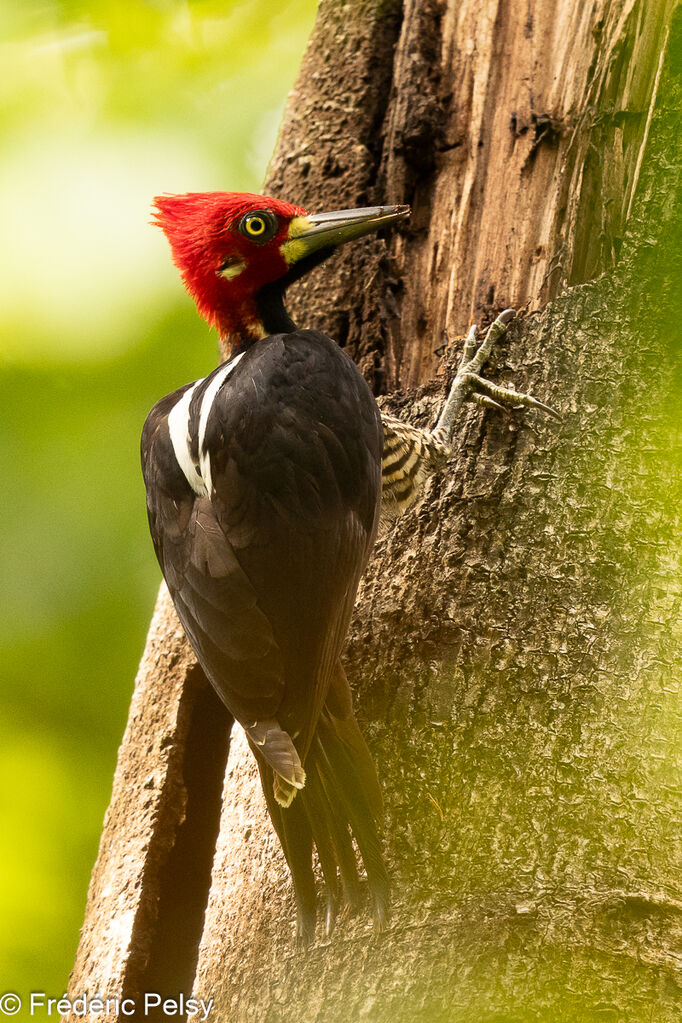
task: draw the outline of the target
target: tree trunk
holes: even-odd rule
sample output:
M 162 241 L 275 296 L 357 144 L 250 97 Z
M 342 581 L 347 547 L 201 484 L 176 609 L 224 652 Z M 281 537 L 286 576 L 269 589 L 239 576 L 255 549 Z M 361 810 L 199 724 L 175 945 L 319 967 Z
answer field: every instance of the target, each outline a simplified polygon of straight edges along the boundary
M 141 999 L 145 990 L 215 999 L 214 1020 L 344 1021 L 680 1020 L 682 992 L 680 605 L 681 587 L 679 414 L 682 287 L 679 118 L 682 18 L 673 0 L 530 1 L 436 0 L 323 0 L 268 178 L 267 190 L 317 210 L 385 201 L 412 202 L 415 215 L 404 232 L 349 248 L 298 286 L 291 309 L 301 325 L 324 328 L 353 354 L 389 409 L 418 425 L 433 425 L 453 353 L 440 357 L 444 326 L 456 334 L 509 304 L 535 314 L 516 321 L 493 358 L 490 376 L 546 399 L 565 414 L 561 425 L 529 413 L 497 414 L 472 408 L 461 419 L 453 462 L 427 484 L 423 500 L 380 539 L 361 589 L 345 660 L 362 723 L 383 780 L 386 805 L 385 845 L 394 883 L 395 911 L 390 930 L 375 936 L 367 915 L 340 922 L 332 937 L 303 953 L 293 945 L 291 886 L 243 739 L 235 733 L 226 769 L 228 720 L 196 667 L 164 593 L 157 606 L 124 738 L 70 989 Z

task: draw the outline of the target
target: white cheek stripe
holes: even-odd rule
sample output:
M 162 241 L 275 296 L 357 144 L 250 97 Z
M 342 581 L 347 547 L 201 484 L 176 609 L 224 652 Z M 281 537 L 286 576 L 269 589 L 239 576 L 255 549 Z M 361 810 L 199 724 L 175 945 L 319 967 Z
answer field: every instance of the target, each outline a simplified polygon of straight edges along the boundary
M 244 353 L 241 353 L 218 371 L 207 388 L 202 398 L 198 432 L 198 448 L 201 474 L 208 496 L 212 494 L 212 480 L 210 460 L 210 454 L 205 449 L 205 439 L 208 420 L 214 401 L 220 388 L 242 358 Z
M 199 466 L 197 467 L 192 458 L 190 446 L 191 440 L 189 433 L 189 407 L 195 391 L 204 382 L 204 378 L 195 382 L 183 395 L 173 407 L 168 416 L 169 433 L 175 456 L 178 464 L 193 491 L 199 496 L 211 495 L 212 483 L 210 456 L 204 449 L 205 437 L 209 415 L 219 389 L 244 355 L 243 352 L 218 371 L 212 379 L 201 399 L 198 433 Z
M 179 466 L 191 487 L 198 496 L 205 496 L 207 492 L 204 482 L 197 470 L 190 453 L 189 421 L 189 406 L 195 390 L 203 381 L 199 380 L 193 386 L 189 388 L 174 406 L 168 416 L 168 424 L 170 436 L 175 456 Z
M 246 267 L 246 262 L 241 262 L 227 267 L 223 270 L 219 272 L 219 276 L 220 276 L 227 280 L 231 280 L 234 279 L 242 273 Z

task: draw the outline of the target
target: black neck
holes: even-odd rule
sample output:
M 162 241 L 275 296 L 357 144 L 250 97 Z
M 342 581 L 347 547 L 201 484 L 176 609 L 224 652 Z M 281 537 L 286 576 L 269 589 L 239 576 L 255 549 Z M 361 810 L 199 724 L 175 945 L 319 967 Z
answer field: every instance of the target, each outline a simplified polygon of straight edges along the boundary
M 267 334 L 290 333 L 296 330 L 296 325 L 288 314 L 284 304 L 284 294 L 285 290 L 284 279 L 265 285 L 256 295 L 256 302 L 260 319 Z
M 333 253 L 334 248 L 320 250 L 302 259 L 293 265 L 283 277 L 262 287 L 256 295 L 256 303 L 261 320 L 267 335 L 278 333 L 291 333 L 297 329 L 296 325 L 289 315 L 284 304 L 284 296 L 288 287 L 315 267 L 319 265 Z

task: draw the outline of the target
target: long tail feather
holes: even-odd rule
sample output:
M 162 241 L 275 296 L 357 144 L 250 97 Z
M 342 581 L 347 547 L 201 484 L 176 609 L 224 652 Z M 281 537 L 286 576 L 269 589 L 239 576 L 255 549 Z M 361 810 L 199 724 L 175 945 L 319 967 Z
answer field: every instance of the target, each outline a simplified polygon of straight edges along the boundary
M 274 787 L 277 777 L 268 763 L 264 760 L 259 751 L 252 746 L 259 766 L 261 781 L 269 813 L 283 849 L 292 877 L 297 907 L 297 939 L 305 946 L 314 940 L 316 920 L 316 899 L 315 880 L 312 865 L 313 835 L 304 806 L 298 801 L 285 808 L 276 799 Z
M 339 808 L 336 815 L 345 817 L 356 841 L 366 870 L 369 889 L 374 900 L 376 926 L 383 928 L 388 921 L 390 910 L 390 886 L 377 829 L 377 809 L 381 807 L 379 784 L 367 750 L 371 773 L 368 777 L 367 764 L 356 756 L 357 748 L 348 746 L 340 735 L 335 719 L 330 715 L 323 715 L 319 723 L 317 735 L 319 741 L 320 761 L 317 765 L 327 784 L 331 803 Z M 366 751 L 365 743 L 356 725 L 357 733 Z
M 356 859 L 347 822 L 343 814 L 339 814 L 333 798 L 330 799 L 329 783 L 316 758 L 312 763 L 310 755 L 308 761 L 313 783 L 301 792 L 302 801 L 309 819 L 313 833 L 313 838 L 319 854 L 322 845 L 328 846 L 333 858 L 333 876 L 336 877 L 337 867 L 341 878 L 344 900 L 353 912 L 357 909 L 360 899 L 360 890 Z
M 339 898 L 339 876 L 345 903 L 354 911 L 360 903 L 360 886 L 353 838 L 357 844 L 365 869 L 377 927 L 383 928 L 390 917 L 390 888 L 377 827 L 382 811 L 380 787 L 369 751 L 352 714 L 340 720 L 326 708 L 322 713 L 305 762 L 305 785 L 294 791 L 291 802 L 284 806 L 278 794 L 280 778 L 263 756 L 263 748 L 252 743 L 259 765 L 267 806 L 290 868 L 297 901 L 299 939 L 307 944 L 315 934 L 315 886 L 312 865 L 312 846 L 316 847 L 327 891 L 326 900 L 325 930 L 328 935 L 334 924 Z

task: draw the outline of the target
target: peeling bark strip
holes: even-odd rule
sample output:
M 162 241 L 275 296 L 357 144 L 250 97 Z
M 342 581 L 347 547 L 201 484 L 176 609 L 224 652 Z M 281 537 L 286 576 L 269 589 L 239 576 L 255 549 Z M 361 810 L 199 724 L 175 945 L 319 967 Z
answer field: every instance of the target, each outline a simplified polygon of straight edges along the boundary
M 375 759 L 385 779 L 386 839 L 398 899 L 392 929 L 375 938 L 364 919 L 342 922 L 330 941 L 300 955 L 291 944 L 293 908 L 282 857 L 266 818 L 252 761 L 240 736 L 232 744 L 210 883 L 201 879 L 181 909 L 172 895 L 188 857 L 183 820 L 193 818 L 202 852 L 192 869 L 205 878 L 215 833 L 227 731 L 200 722 L 219 708 L 205 691 L 166 597 L 161 595 L 136 683 L 70 990 L 137 995 L 152 983 L 187 993 L 197 954 L 194 995 L 215 998 L 214 1020 L 462 1023 L 482 1019 L 679 1021 L 682 996 L 681 613 L 679 394 L 682 313 L 681 196 L 682 17 L 673 2 L 454 3 L 323 0 L 266 188 L 318 210 L 381 200 L 414 202 L 414 225 L 398 240 L 362 242 L 298 286 L 298 321 L 335 330 L 381 391 L 400 383 L 424 387 L 384 399 L 393 412 L 417 424 L 433 423 L 443 388 L 435 383 L 441 330 L 448 317 L 454 333 L 505 304 L 549 305 L 541 315 L 514 324 L 498 352 L 495 378 L 546 398 L 566 414 L 561 427 L 522 415 L 502 416 L 471 410 L 462 418 L 459 455 L 427 488 L 425 500 L 381 540 L 360 593 L 346 660 Z M 199 949 L 176 937 L 183 918 L 197 931 L 207 905 Z M 204 812 L 196 801 L 205 785 L 211 794 Z
M 539 309 L 568 285 L 585 282 L 612 265 L 621 245 L 650 112 L 655 101 L 656 69 L 675 1 L 539 0 L 522 4 L 513 0 L 406 0 L 401 21 L 397 3 L 323 3 L 268 180 L 270 189 L 319 209 L 365 202 L 409 202 L 415 210 L 410 224 L 389 241 L 391 265 L 376 271 L 381 242 L 348 251 L 301 285 L 292 315 L 344 342 L 379 393 L 432 380 L 441 365 L 436 352 L 446 325 L 457 335 L 505 307 Z

